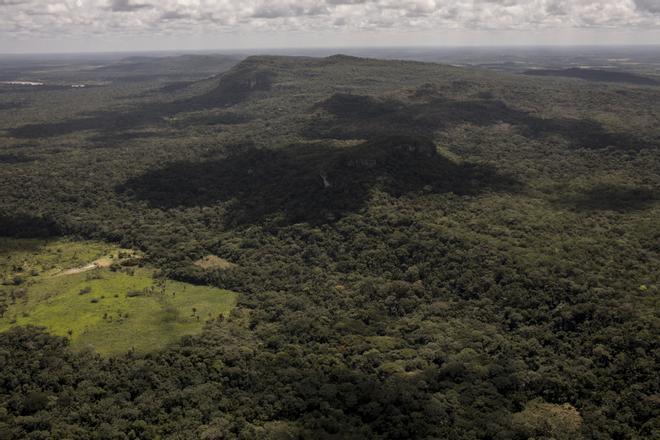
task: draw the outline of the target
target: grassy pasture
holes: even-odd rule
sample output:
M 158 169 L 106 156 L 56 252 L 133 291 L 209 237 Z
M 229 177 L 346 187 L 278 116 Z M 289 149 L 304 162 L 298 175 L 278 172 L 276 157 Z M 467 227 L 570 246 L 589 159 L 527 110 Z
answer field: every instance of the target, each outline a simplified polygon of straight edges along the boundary
M 236 294 L 216 288 L 192 285 L 153 277 L 154 269 L 145 267 L 128 267 L 115 270 L 104 267 L 69 274 L 68 269 L 87 266 L 91 262 L 121 261 L 120 255 L 126 257 L 131 253 L 103 243 L 1 239 L 0 245 L 0 271 L 3 281 L 0 294 L 6 301 L 6 310 L 0 320 L 0 332 L 19 325 L 45 326 L 51 333 L 69 337 L 73 347 L 79 349 L 90 347 L 104 355 L 120 354 L 132 349 L 141 353 L 163 348 L 183 336 L 200 332 L 205 321 L 227 313 L 235 305 Z

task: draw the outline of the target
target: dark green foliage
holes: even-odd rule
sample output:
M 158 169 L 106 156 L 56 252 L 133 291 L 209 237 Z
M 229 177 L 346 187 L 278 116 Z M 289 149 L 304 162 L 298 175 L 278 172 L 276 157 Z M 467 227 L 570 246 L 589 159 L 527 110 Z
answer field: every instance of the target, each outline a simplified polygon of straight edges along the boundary
M 157 88 L 137 85 L 135 102 L 125 102 L 124 124 L 112 124 L 117 110 L 88 106 L 79 112 L 97 115 L 93 124 L 60 128 L 61 138 L 24 140 L 4 137 L 9 155 L 27 150 L 40 160 L 0 165 L 0 232 L 10 235 L 68 234 L 105 239 L 139 249 L 169 277 L 241 291 L 239 305 L 228 319 L 210 319 L 202 335 L 187 338 L 164 352 L 103 358 L 86 351 L 73 353 L 64 341 L 32 328 L 18 328 L 0 335 L 0 438 L 123 438 L 514 439 L 568 432 L 575 438 L 658 438 L 658 287 L 660 283 L 660 159 L 658 152 L 660 101 L 657 89 L 560 81 L 427 64 L 336 56 L 325 59 L 253 57 L 224 76 L 185 87 L 166 102 L 156 102 Z M 10 136 L 85 118 L 73 113 L 51 122 L 22 109 L 24 119 Z M 192 263 L 210 254 L 232 262 L 232 267 L 204 269 Z M 29 281 L 20 288 L 8 285 L 7 303 L 29 293 Z M 106 137 L 90 149 L 90 138 Z M 169 309 L 167 321 L 176 322 L 176 314 Z
M 563 202 L 577 209 L 588 210 L 610 210 L 626 212 L 645 209 L 651 207 L 660 197 L 658 193 L 647 187 L 639 187 L 628 185 L 599 184 L 575 196 L 566 198 Z
M 26 394 L 22 402 L 20 402 L 20 410 L 19 410 L 22 415 L 31 415 L 39 411 L 46 409 L 48 405 L 48 397 L 46 393 L 35 391 L 31 391 Z
M 15 110 L 20 108 L 24 106 L 26 104 L 22 101 L 13 101 L 11 102 L 0 102 L 0 111 L 7 110 Z
M 157 126 L 165 124 L 164 120 L 183 111 L 188 112 L 207 108 L 224 107 L 241 101 L 254 91 L 267 90 L 272 82 L 272 74 L 266 71 L 235 69 L 222 76 L 218 87 L 201 96 L 163 103 L 147 103 L 135 109 L 123 109 L 110 111 L 104 110 L 59 122 L 51 122 L 25 125 L 10 129 L 9 133 L 14 137 L 28 139 L 61 136 L 81 131 L 94 130 L 101 132 L 106 136 L 96 139 L 107 140 L 108 133 L 115 135 L 119 132 L 147 126 Z M 119 140 L 132 138 L 132 133 L 119 135 Z M 241 119 L 233 118 L 225 119 L 226 123 L 235 123 Z M 166 94 L 178 90 L 165 90 Z
M 435 192 L 475 193 L 487 189 L 515 189 L 515 180 L 500 175 L 491 168 L 474 164 L 457 164 L 437 154 L 435 145 L 430 139 L 400 135 L 383 137 L 357 146 L 342 148 L 313 145 L 293 146 L 275 151 L 250 149 L 220 161 L 188 162 L 177 162 L 128 182 L 118 188 L 120 192 L 135 198 L 147 200 L 153 206 L 170 209 L 185 206 L 211 206 L 219 201 L 231 203 L 228 218 L 233 224 L 253 223 L 273 214 L 281 214 L 287 222 L 294 223 L 304 221 L 316 223 L 334 220 L 349 212 L 360 210 L 367 202 L 371 190 L 377 186 L 397 196 L 416 191 Z
M 648 142 L 630 133 L 609 133 L 596 121 L 563 118 L 549 119 L 539 118 L 522 111 L 511 108 L 501 101 L 489 99 L 485 100 L 450 100 L 443 97 L 437 97 L 437 92 L 426 87 L 422 87 L 413 94 L 417 102 L 406 104 L 392 100 L 379 100 L 371 97 L 342 94 L 337 94 L 317 105 L 335 116 L 336 118 L 311 125 L 307 131 L 308 136 L 347 139 L 367 139 L 377 136 L 382 136 L 384 132 L 399 133 L 421 133 L 429 137 L 436 131 L 460 124 L 468 123 L 479 126 L 487 126 L 499 123 L 511 124 L 519 130 L 521 134 L 534 139 L 560 136 L 575 147 L 586 148 L 602 148 L 610 146 L 628 149 L 638 149 L 648 146 Z
M 158 91 L 161 93 L 167 93 L 176 92 L 182 90 L 186 88 L 192 84 L 192 82 L 184 81 L 179 81 L 177 82 L 167 83 L 167 84 L 161 87 Z
M 36 159 L 30 157 L 23 154 L 0 154 L 0 164 L 6 163 L 7 164 L 13 164 L 20 163 L 29 162 Z
M 18 286 L 22 285 L 24 282 L 25 281 L 23 277 L 19 276 L 15 276 L 12 280 L 13 285 Z
M 542 69 L 526 71 L 525 74 L 539 76 L 552 76 L 576 78 L 593 81 L 636 84 L 637 85 L 660 85 L 660 82 L 654 79 L 626 72 L 600 70 L 596 69 L 571 68 L 569 69 L 560 69 L 556 70 L 548 69 Z
M 0 236 L 10 236 L 22 238 L 28 238 L 37 237 L 41 238 L 55 236 L 62 233 L 62 228 L 58 225 L 56 221 L 48 216 L 33 216 L 29 214 L 16 214 L 10 215 L 0 213 Z
M 181 128 L 192 125 L 206 125 L 210 126 L 215 125 L 227 125 L 240 124 L 249 122 L 250 118 L 244 114 L 229 112 L 231 111 L 225 111 L 223 112 L 189 117 L 179 121 L 177 120 L 175 124 Z
M 54 123 L 47 123 L 31 124 L 11 129 L 10 132 L 11 136 L 26 139 L 31 139 L 60 136 L 80 131 L 95 130 L 103 132 L 113 132 L 131 129 L 143 126 L 150 123 L 158 123 L 163 115 L 161 106 L 155 107 L 147 107 L 143 108 L 138 111 L 107 111 L 97 112 L 80 118 Z
M 241 63 L 238 67 L 223 75 L 216 88 L 203 95 L 191 99 L 188 104 L 192 106 L 213 107 L 225 107 L 239 103 L 245 100 L 252 94 L 256 92 L 270 90 L 276 75 L 273 71 L 259 67 L 259 59 L 247 59 Z

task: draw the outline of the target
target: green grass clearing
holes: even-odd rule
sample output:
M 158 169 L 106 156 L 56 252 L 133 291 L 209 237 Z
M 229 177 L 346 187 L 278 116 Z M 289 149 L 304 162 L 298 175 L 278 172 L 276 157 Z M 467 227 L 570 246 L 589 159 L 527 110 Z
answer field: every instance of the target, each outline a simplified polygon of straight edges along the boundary
M 74 348 L 91 347 L 103 355 L 119 354 L 132 349 L 140 353 L 163 348 L 184 336 L 200 332 L 206 320 L 228 313 L 236 302 L 236 293 L 206 286 L 197 286 L 169 280 L 153 279 L 154 269 L 145 267 L 130 267 L 115 271 L 105 267 L 66 275 L 67 268 L 83 267 L 104 257 L 116 262 L 121 261 L 120 254 L 127 258 L 134 257 L 132 253 L 106 244 L 85 242 L 0 239 L 0 271 L 4 281 L 0 289 L 0 294 L 5 300 L 6 309 L 0 320 L 0 332 L 15 326 L 28 325 L 44 326 L 53 334 L 69 337 Z M 13 281 L 16 277 L 21 277 L 19 285 Z

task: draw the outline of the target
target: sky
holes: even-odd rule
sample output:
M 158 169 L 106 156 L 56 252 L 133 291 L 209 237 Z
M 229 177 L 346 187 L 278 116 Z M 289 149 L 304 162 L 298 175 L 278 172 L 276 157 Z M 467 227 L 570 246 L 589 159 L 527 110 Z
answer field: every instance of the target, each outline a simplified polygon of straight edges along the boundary
M 0 53 L 175 50 L 200 50 L 313 47 L 546 45 L 607 45 L 660 44 L 660 0 L 0 0 Z

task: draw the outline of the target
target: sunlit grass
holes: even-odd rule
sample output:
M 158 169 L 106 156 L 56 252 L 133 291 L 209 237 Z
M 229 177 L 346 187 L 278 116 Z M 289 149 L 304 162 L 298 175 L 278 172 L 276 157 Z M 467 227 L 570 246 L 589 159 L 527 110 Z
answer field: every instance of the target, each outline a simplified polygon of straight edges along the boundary
M 61 275 L 63 268 L 80 266 L 107 255 L 117 258 L 118 249 L 104 244 L 57 241 L 53 242 L 26 241 L 22 247 L 18 240 L 12 240 L 10 251 L 4 250 L 0 262 L 6 285 L 2 286 L 3 295 L 14 297 L 0 322 L 0 332 L 15 326 L 28 325 L 45 326 L 50 333 L 69 337 L 74 348 L 91 347 L 103 355 L 117 354 L 131 350 L 145 352 L 163 348 L 185 335 L 195 334 L 201 330 L 206 320 L 228 313 L 235 304 L 236 293 L 205 286 L 197 286 L 153 277 L 154 269 L 137 267 L 118 271 L 103 268 L 70 275 Z M 20 285 L 13 285 L 12 278 L 17 273 L 24 278 Z M 39 275 L 29 275 L 29 270 L 39 270 Z M 15 272 L 20 263 L 21 272 Z

